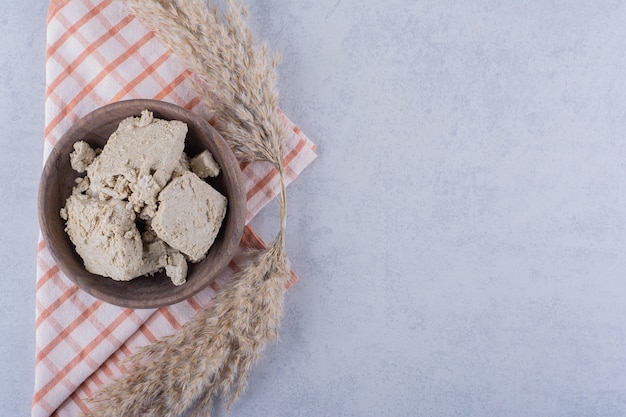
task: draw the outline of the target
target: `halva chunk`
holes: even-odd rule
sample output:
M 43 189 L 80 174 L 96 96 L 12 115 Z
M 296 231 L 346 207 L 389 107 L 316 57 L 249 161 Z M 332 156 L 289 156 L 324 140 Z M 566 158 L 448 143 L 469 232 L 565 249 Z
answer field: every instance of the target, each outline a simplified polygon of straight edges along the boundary
M 94 194 L 102 199 L 112 198 L 127 199 L 133 204 L 133 209 L 138 213 L 148 204 L 153 210 L 157 194 L 168 182 L 174 170 L 178 165 L 184 148 L 184 141 L 188 128 L 184 122 L 154 119 L 151 112 L 144 110 L 140 118 L 132 117 L 123 120 L 116 131 L 112 134 L 102 152 L 87 169 L 90 186 Z
M 213 156 L 207 149 L 191 159 L 190 164 L 191 169 L 198 177 L 202 178 L 213 177 L 217 177 L 220 172 L 220 168 Z
M 84 141 L 79 141 L 73 144 L 74 151 L 70 154 L 70 161 L 72 169 L 82 174 L 86 169 L 93 161 L 96 156 L 96 152 Z
M 66 222 L 66 231 L 89 272 L 123 281 L 144 275 L 151 275 L 163 269 L 174 285 L 185 284 L 188 268 L 187 261 L 197 262 L 204 258 L 218 233 L 226 213 L 227 199 L 191 171 L 189 159 L 183 150 L 187 126 L 179 121 L 167 121 L 153 118 L 153 114 L 145 109 L 139 117 L 131 117 L 122 121 L 101 152 L 96 152 L 84 141 L 77 142 L 70 156 L 71 167 L 79 172 L 87 172 L 86 176 L 76 180 L 76 185 L 60 214 Z M 218 175 L 220 170 L 209 151 L 199 154 L 191 163 L 201 175 Z
M 152 221 L 152 227 L 157 236 L 169 245 L 183 253 L 193 262 L 197 262 L 205 257 L 206 253 L 215 240 L 226 212 L 227 202 L 226 198 L 192 172 L 187 172 L 182 175 L 173 179 L 159 194 L 159 204 L 157 212 Z
M 84 261 L 86 269 L 92 273 L 110 277 L 115 280 L 126 281 L 136 277 L 142 263 L 143 247 L 139 232 L 135 224 L 135 214 L 124 202 L 112 200 L 103 201 L 84 195 L 73 194 L 66 202 L 65 213 L 67 217 L 66 230 L 78 253 Z

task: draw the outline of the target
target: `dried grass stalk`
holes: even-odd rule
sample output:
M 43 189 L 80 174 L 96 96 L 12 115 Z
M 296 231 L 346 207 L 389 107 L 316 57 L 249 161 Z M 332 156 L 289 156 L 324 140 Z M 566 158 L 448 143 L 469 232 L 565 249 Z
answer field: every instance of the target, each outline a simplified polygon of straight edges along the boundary
M 131 359 L 131 369 L 126 376 L 100 389 L 90 401 L 91 410 L 86 416 L 153 416 L 174 417 L 186 412 L 190 416 L 210 416 L 214 398 L 221 394 L 228 410 L 243 392 L 251 366 L 258 358 L 265 344 L 277 339 L 285 286 L 290 276 L 285 253 L 286 201 L 283 162 L 284 128 L 276 110 L 277 92 L 275 88 L 277 57 L 269 57 L 266 46 L 257 46 L 247 25 L 247 10 L 235 0 L 227 0 L 227 10 L 221 15 L 217 8 L 199 0 L 126 0 L 133 13 L 150 26 L 175 55 L 179 56 L 196 77 L 194 87 L 214 115 L 214 124 L 239 158 L 244 160 L 269 162 L 279 171 L 281 184 L 280 205 L 280 232 L 266 249 L 251 252 L 250 261 L 217 295 L 214 303 L 172 335 L 142 349 Z
M 197 77 L 194 86 L 210 110 L 214 112 L 214 125 L 226 139 L 237 156 L 248 161 L 270 161 L 277 169 L 281 161 L 283 128 L 276 111 L 277 97 L 275 68 L 279 61 L 279 55 L 269 57 L 266 45 L 257 45 L 247 25 L 247 10 L 242 4 L 234 0 L 227 0 L 227 8 L 222 15 L 216 7 L 200 0 L 126 0 L 135 15 L 150 26 L 164 43 L 176 54 Z
M 91 401 L 91 410 L 88 416 L 111 417 L 157 416 L 174 417 L 186 412 L 191 417 L 210 416 L 212 403 L 215 395 L 222 394 L 228 409 L 245 390 L 247 377 L 253 362 L 257 359 L 264 344 L 277 338 L 282 306 L 281 300 L 289 277 L 282 272 L 286 270 L 284 252 L 276 245 L 270 245 L 267 250 L 255 252 L 250 264 L 238 273 L 210 307 L 200 313 L 198 318 L 187 323 L 176 333 L 143 348 L 130 359 L 133 364 L 131 372 L 121 379 L 103 387 Z

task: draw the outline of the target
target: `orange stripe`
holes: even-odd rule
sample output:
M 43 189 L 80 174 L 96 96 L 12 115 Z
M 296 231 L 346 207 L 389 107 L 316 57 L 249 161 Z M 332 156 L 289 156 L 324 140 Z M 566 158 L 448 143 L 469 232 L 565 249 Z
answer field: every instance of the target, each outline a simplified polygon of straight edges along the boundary
M 92 375 L 96 378 L 89 378 L 94 379 L 94 383 L 98 385 L 102 385 L 104 383 L 101 379 L 97 374 L 98 371 L 102 373 L 106 377 L 110 379 L 114 379 L 116 375 L 115 371 L 112 366 L 116 366 L 119 370 L 119 366 L 116 365 L 121 362 L 118 351 L 117 351 L 112 354 L 110 358 L 105 361 L 101 366 L 96 373 Z
M 65 116 L 67 112 L 72 110 L 75 106 L 94 90 L 94 88 L 118 66 L 135 53 L 152 38 L 155 36 L 151 31 L 145 35 L 136 43 L 108 65 L 90 82 L 83 88 L 79 94 L 66 105 L 66 111 L 59 113 L 46 127 L 44 134 L 46 136 L 56 127 Z
M 121 351 L 126 357 L 132 356 L 132 352 L 130 348 L 125 344 L 124 343 L 115 353 L 114 360 L 114 364 L 120 368 L 122 370 L 126 369 L 123 365 L 122 358 L 119 357 Z
M 37 249 L 38 254 L 44 248 L 45 248 L 47 244 L 45 240 L 43 238 L 39 243 Z
M 50 0 L 47 13 L 47 17 L 46 19 L 48 24 L 53 18 L 54 18 L 60 9 L 66 5 L 69 1 L 70 0 Z
M 241 269 L 237 263 L 233 260 L 231 260 L 228 265 L 229 268 L 235 273 L 239 272 Z
M 76 396 L 76 397 L 72 399 L 81 411 L 82 413 L 86 414 L 90 411 L 89 409 L 83 400 L 83 399 L 78 396 Z
M 162 89 L 167 89 L 169 85 L 167 83 L 160 73 L 156 72 L 152 74 L 153 79 L 159 84 Z M 125 37 L 118 33 L 114 37 L 126 50 L 132 46 Z M 138 54 L 135 58 L 142 67 L 147 67 L 149 63 L 142 54 Z M 173 89 L 169 92 L 174 96 L 172 98 L 177 104 L 182 102 L 182 98 Z M 108 22 L 103 14 L 98 14 L 97 19 L 100 20 L 105 26 Z M 120 85 L 125 85 L 126 81 L 124 79 L 124 82 L 120 82 Z M 118 94 L 116 97 L 120 96 L 118 100 L 125 97 Z M 172 55 L 169 52 L 166 53 L 170 56 Z M 100 57 L 100 55 L 96 53 L 97 56 Z M 188 72 L 187 70 L 184 71 Z
M 117 101 L 131 91 L 136 87 L 145 79 L 150 75 L 155 72 L 157 68 L 165 62 L 170 56 L 168 53 L 164 53 L 154 62 L 148 66 L 137 76 L 132 80 L 127 83 L 116 95 L 113 101 Z
M 196 297 L 192 297 L 187 300 L 188 301 L 190 306 L 194 309 L 194 311 L 198 312 L 203 309 L 202 308 L 202 307 L 196 299 Z
M 49 265 L 41 254 L 36 255 L 37 273 L 44 273 L 44 271 L 46 271 L 52 267 Z
M 247 191 L 246 197 L 248 201 L 252 200 L 257 193 L 261 191 L 268 193 L 268 197 L 272 197 L 269 193 L 273 190 L 267 190 L 266 187 L 271 181 L 273 179 L 278 175 L 278 171 L 273 167 L 264 177 L 255 183 L 251 189 Z
M 80 350 L 83 348 L 79 344 L 72 336 L 64 340 L 69 345 L 70 345 L 75 352 L 78 352 L 78 355 L 82 361 L 92 369 L 92 371 L 96 371 L 99 368 L 100 364 L 93 358 L 87 353 L 83 350 Z
M 302 138 L 301 137 L 296 145 L 283 160 L 283 165 L 288 166 L 291 162 L 300 152 L 305 146 L 306 144 L 306 140 Z
M 95 41 L 87 46 L 83 52 L 72 62 L 71 62 L 57 78 L 50 83 L 46 90 L 46 96 L 50 94 L 52 91 L 56 90 L 61 83 L 63 81 L 88 57 L 94 53 L 96 49 L 107 41 L 127 25 L 135 19 L 132 15 L 127 15 L 127 16 L 110 29 Z
M 81 385 L 81 389 L 88 398 L 92 397 L 93 392 L 89 386 L 88 387 L 88 382 L 86 379 Z M 103 385 L 103 381 L 101 379 L 98 375 L 94 373 L 88 379 L 93 381 L 97 386 L 99 386 Z M 78 390 L 74 393 L 79 396 L 78 391 Z
M 202 99 L 200 96 L 195 96 L 195 97 L 191 99 L 188 103 L 185 108 L 186 108 L 193 111 L 197 105 L 198 106 L 201 103 Z
M 94 49 L 92 57 L 104 68 L 110 61 L 101 54 L 99 49 Z M 115 39 L 126 49 L 130 47 L 129 42 L 124 37 L 120 35 L 120 31 L 112 34 L 113 35 L 106 40 Z M 93 43 L 86 39 L 80 31 L 75 33 L 75 39 L 83 45 L 83 47 L 87 48 Z M 117 70 L 111 73 L 112 78 L 121 85 L 125 85 L 127 81 Z M 95 16 L 99 20 L 103 27 L 112 28 L 111 23 L 102 13 Z M 146 62 L 140 54 L 135 57 L 143 67 L 148 64 Z M 70 64 L 66 62 L 62 63 L 62 57 L 56 56 L 58 63 L 65 67 Z M 106 104 L 105 100 L 99 99 L 101 100 L 93 100 L 100 105 Z M 75 73 L 72 75 L 76 81 L 79 74 Z M 83 85 L 85 82 L 82 78 L 79 84 Z M 133 16 L 129 17 L 134 20 Z
M 36 321 L 35 327 L 38 328 L 42 323 L 44 321 L 49 317 L 63 304 L 72 296 L 78 291 L 78 287 L 73 285 L 72 285 L 52 304 L 43 311 L 40 314 Z
M 290 270 L 291 277 L 289 281 L 287 283 L 285 287 L 285 289 L 288 289 L 295 285 L 299 279 L 299 278 L 293 269 Z
M 102 303 L 101 301 L 97 301 L 75 318 L 73 322 L 71 323 L 60 332 L 43 348 L 38 352 L 36 357 L 39 361 L 43 357 L 48 355 L 63 339 L 65 337 L 69 335 L 95 311 Z
M 37 404 L 40 407 L 46 412 L 51 415 L 56 410 L 44 399 L 42 399 L 38 401 L 34 401 L 34 399 L 33 398 L 32 404 L 33 406 Z
M 189 77 L 191 73 L 187 70 L 186 70 L 178 76 L 158 93 L 158 94 L 153 98 L 157 100 L 161 100 L 171 93 L 177 87 L 185 81 L 187 77 Z
M 188 109 L 192 109 L 193 108 L 200 103 L 201 100 L 200 97 L 195 97 L 189 101 L 184 107 Z
M 77 396 L 84 398 L 86 397 L 89 398 L 91 397 L 93 392 L 89 385 L 94 383 L 96 386 L 100 386 L 104 383 L 101 377 L 102 371 L 102 364 L 97 370 L 84 380 L 72 395 L 72 397 Z
M 84 356 L 89 354 L 105 339 L 132 313 L 133 309 L 125 309 L 112 323 L 83 349 L 80 355 L 75 356 L 58 374 L 35 394 L 34 401 L 38 402 L 43 397 L 60 381 L 68 375 L 82 360 Z M 61 333 L 36 356 L 40 358 L 44 352 L 46 356 L 51 350 L 50 345 L 55 344 L 52 348 L 58 344 L 62 335 L 64 337 L 78 326 L 74 324 L 77 320 L 65 330 Z M 98 302 L 91 307 L 83 312 L 79 317 L 80 318 L 92 312 L 95 306 L 101 304 Z
M 247 200 L 251 200 L 257 193 L 261 191 L 278 175 L 278 171 L 274 168 L 252 187 L 246 194 Z M 305 146 L 305 141 L 302 139 L 300 139 L 296 146 L 287 154 L 283 160 L 283 165 L 288 166 L 289 164 L 298 154 Z
M 137 330 L 140 332 L 148 339 L 151 343 L 157 340 L 157 338 L 148 327 L 147 321 Z M 149 318 L 153 321 L 155 316 L 154 314 Z
M 286 166 L 285 169 L 285 173 L 286 177 L 292 179 L 296 177 L 297 175 L 293 168 L 290 166 Z
M 137 328 L 145 323 L 147 320 L 154 312 L 152 314 L 145 319 L 142 319 L 139 315 L 135 314 L 134 314 L 130 317 L 133 321 Z
M 241 243 L 245 248 L 256 249 L 260 250 L 265 248 L 265 244 L 261 237 L 247 224 L 244 229 L 243 237 L 242 238 Z
M 104 1 L 95 7 L 91 9 L 75 23 L 67 29 L 60 38 L 47 48 L 46 59 L 56 52 L 62 44 L 74 34 L 78 29 L 84 25 L 95 16 L 112 3 L 112 0 Z M 53 11 L 54 15 L 67 3 L 59 2 L 55 6 L 51 3 L 50 7 L 56 6 Z M 48 20 L 52 20 L 50 16 Z
M 50 268 L 45 274 L 43 274 L 36 284 L 36 291 L 39 291 L 41 288 L 48 280 L 59 272 L 59 266 L 55 264 L 55 265 Z
M 170 310 L 166 307 L 163 307 L 159 309 L 159 311 L 163 316 L 170 324 L 174 329 L 177 329 L 181 326 L 177 319 L 173 316 Z
M 66 101 L 62 98 L 58 96 L 56 92 L 52 92 L 51 94 L 46 97 L 46 101 L 50 101 L 59 109 L 59 113 L 65 113 L 65 117 L 72 123 L 76 121 L 79 117 L 73 112 L 73 109 L 68 109 Z M 53 146 L 57 143 L 60 137 L 64 132 L 60 132 L 61 135 L 57 134 L 53 134 L 53 131 L 50 131 L 49 134 L 45 135 L 44 139 Z M 77 79 L 75 76 L 74 78 L 76 81 Z

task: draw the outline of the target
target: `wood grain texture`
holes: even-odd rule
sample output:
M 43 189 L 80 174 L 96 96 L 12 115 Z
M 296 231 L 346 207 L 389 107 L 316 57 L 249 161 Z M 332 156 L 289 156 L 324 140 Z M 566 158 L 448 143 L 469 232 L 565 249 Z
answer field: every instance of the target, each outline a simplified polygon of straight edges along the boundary
M 244 186 L 238 162 L 224 140 L 215 129 L 199 116 L 181 107 L 161 101 L 140 99 L 116 102 L 102 107 L 85 116 L 70 128 L 53 149 L 44 167 L 39 188 L 38 207 L 41 230 L 52 255 L 63 272 L 79 287 L 95 297 L 118 306 L 136 308 L 155 308 L 179 302 L 195 294 L 209 285 L 233 257 L 239 245 L 245 224 L 246 202 Z M 185 142 L 185 151 L 190 157 L 206 149 L 210 151 L 222 169 L 218 178 L 208 178 L 207 182 L 228 198 L 228 208 L 221 229 L 205 259 L 196 264 L 189 263 L 187 283 L 175 287 L 163 272 L 150 276 L 143 276 L 127 282 L 120 282 L 88 272 L 65 231 L 65 225 L 59 214 L 71 192 L 76 178 L 82 175 L 71 169 L 69 156 L 76 141 L 83 140 L 94 148 L 102 148 L 122 120 L 130 116 L 139 116 L 143 109 L 151 110 L 156 118 L 186 122 L 189 130 Z

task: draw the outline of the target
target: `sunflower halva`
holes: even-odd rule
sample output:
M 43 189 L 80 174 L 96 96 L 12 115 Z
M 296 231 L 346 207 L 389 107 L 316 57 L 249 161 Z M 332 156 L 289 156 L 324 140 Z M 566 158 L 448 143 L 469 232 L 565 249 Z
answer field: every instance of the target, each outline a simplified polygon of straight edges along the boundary
M 66 222 L 66 231 L 89 272 L 121 281 L 127 281 L 142 275 L 153 274 L 163 269 L 175 285 L 184 284 L 187 273 L 187 261 L 198 262 L 203 259 L 216 238 L 226 212 L 228 199 L 200 178 L 219 175 L 219 167 L 209 152 L 205 151 L 193 158 L 192 166 L 183 150 L 187 127 L 184 122 L 155 119 L 150 111 L 144 110 L 140 117 L 130 117 L 122 121 L 101 152 L 94 150 L 84 141 L 77 142 L 70 156 L 71 168 L 88 174 L 78 180 L 60 215 Z

